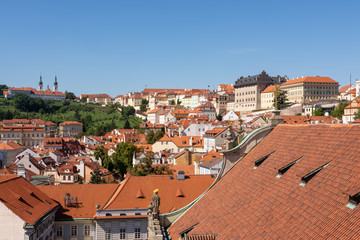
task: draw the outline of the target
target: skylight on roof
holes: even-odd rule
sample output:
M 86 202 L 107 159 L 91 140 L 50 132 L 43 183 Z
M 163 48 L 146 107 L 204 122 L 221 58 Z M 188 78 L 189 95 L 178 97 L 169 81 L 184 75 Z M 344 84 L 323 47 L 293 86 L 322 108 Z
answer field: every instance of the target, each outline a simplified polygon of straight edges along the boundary
M 313 171 L 301 178 L 301 183 L 298 185 L 302 186 L 305 186 L 308 182 L 309 181 L 321 170 L 327 166 L 330 162 L 327 163 L 317 169 Z
M 255 165 L 253 169 L 255 169 L 261 165 L 268 157 L 274 153 L 275 152 L 273 152 L 269 154 L 259 159 L 260 160 L 255 161 Z
M 291 166 L 292 166 L 302 158 L 297 159 L 296 161 L 294 161 L 287 165 L 283 167 L 278 170 L 278 175 L 275 177 L 279 178 L 288 170 L 289 170 Z
M 360 203 L 360 192 L 354 195 L 349 195 L 349 203 L 347 205 L 348 208 L 353 209 Z

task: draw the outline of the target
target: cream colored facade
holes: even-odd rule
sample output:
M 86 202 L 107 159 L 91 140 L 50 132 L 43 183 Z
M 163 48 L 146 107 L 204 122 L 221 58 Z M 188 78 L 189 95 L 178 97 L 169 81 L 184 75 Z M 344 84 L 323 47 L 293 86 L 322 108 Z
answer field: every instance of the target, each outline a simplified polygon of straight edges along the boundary
M 244 112 L 256 110 L 261 108 L 260 99 L 260 89 L 259 91 L 258 85 L 249 85 L 251 86 L 246 86 L 238 88 L 235 88 L 235 99 L 234 110 Z
M 178 153 L 179 151 L 179 149 L 176 144 L 175 144 L 171 141 L 156 141 L 152 146 L 152 151 L 155 152 L 159 152 L 163 150 L 168 150 L 173 153 Z
M 83 132 L 83 128 L 82 123 L 76 122 L 64 122 L 60 124 L 59 129 L 59 133 L 61 137 L 74 137 L 78 134 Z
M 274 108 L 274 92 L 268 92 L 264 93 L 261 93 L 261 109 L 270 109 Z
M 338 89 L 339 83 L 317 82 L 296 82 L 296 83 L 281 85 L 280 89 L 287 91 L 287 98 L 289 102 L 294 103 L 300 103 L 309 102 L 314 100 L 325 99 L 337 99 L 338 93 Z
M 28 126 L 24 125 L 26 126 L 7 126 L 5 127 L 0 131 L 1 135 L 1 140 L 6 141 L 11 141 L 16 142 L 27 147 L 33 147 L 42 146 L 44 143 L 43 139 L 46 135 L 46 131 L 42 128 L 34 126 Z

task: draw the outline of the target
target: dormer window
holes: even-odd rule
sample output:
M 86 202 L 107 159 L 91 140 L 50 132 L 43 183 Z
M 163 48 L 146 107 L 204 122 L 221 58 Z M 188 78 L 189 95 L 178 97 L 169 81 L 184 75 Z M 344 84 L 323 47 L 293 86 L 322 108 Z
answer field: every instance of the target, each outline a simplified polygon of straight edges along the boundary
M 287 165 L 283 167 L 278 170 L 278 175 L 275 177 L 279 178 L 288 170 L 297 162 L 302 158 L 297 159 L 296 161 L 294 161 Z
M 268 157 L 274 153 L 275 152 L 273 152 L 269 154 L 259 159 L 260 160 L 255 161 L 255 165 L 253 169 L 255 169 L 261 165 Z
M 313 171 L 301 178 L 301 181 L 300 186 L 305 186 L 317 173 L 327 166 L 330 162 L 327 163 L 317 169 Z
M 357 193 L 353 195 L 349 195 L 349 203 L 347 205 L 348 208 L 353 209 L 360 203 L 360 192 Z

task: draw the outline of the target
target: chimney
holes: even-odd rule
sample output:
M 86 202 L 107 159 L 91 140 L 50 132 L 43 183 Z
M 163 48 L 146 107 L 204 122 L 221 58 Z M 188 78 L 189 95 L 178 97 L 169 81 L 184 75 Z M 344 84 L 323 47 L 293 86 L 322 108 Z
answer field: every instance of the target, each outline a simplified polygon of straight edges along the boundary
M 17 176 L 25 178 L 27 180 L 29 180 L 27 174 L 26 170 L 24 166 L 24 164 L 20 164 L 16 167 L 18 167 L 17 172 Z
M 183 170 L 179 170 L 177 173 L 177 180 L 184 180 L 185 178 L 185 172 Z

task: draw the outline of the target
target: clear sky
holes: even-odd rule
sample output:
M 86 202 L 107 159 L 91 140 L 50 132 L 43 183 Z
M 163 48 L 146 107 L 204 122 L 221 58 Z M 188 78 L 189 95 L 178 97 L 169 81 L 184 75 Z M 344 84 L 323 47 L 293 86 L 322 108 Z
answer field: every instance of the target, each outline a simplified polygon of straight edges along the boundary
M 349 84 L 350 73 L 354 83 L 356 78 L 360 79 L 360 1 L 314 1 L 270 0 L 260 1 L 220 0 L 123 0 L 109 1 L 69 0 L 53 1 L 37 0 L 29 1 L 5 0 L 0 2 L 0 84 L 6 84 L 11 87 L 37 87 L 41 72 L 44 84 L 52 86 L 56 73 L 60 91 L 71 91 L 76 94 L 107 93 L 113 97 L 132 91 L 141 91 L 146 87 L 151 88 L 207 88 L 214 89 L 220 83 L 233 84 L 238 77 L 257 74 L 264 70 L 271 75 L 286 75 L 291 78 L 318 75 L 331 77 L 342 85 Z

